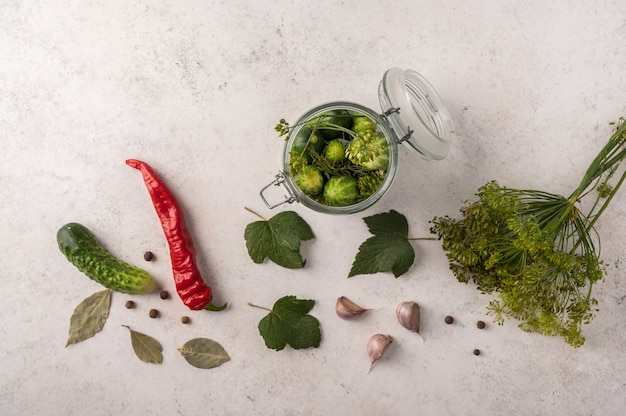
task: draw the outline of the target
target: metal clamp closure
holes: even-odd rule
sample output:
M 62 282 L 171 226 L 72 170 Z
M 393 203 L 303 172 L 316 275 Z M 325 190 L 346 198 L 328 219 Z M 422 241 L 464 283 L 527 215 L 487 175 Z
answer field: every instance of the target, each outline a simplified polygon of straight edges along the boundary
M 290 188 L 285 182 L 285 177 L 283 172 L 279 171 L 274 180 L 270 183 L 261 189 L 260 195 L 263 200 L 268 208 L 271 209 L 275 208 L 285 203 L 292 203 L 297 201 L 297 199 Z M 282 186 L 286 189 L 288 195 L 283 195 L 284 200 L 274 204 L 270 204 L 263 193 L 272 186 Z
M 396 132 L 395 131 L 398 143 L 402 143 L 410 139 L 412 135 L 415 131 L 410 128 L 410 126 L 406 126 L 407 128 L 407 133 L 401 137 L 398 137 Z M 381 116 L 388 122 L 388 117 L 392 114 L 399 114 L 400 112 L 400 108 L 398 107 L 392 107 L 384 112 Z
M 398 107 L 392 107 L 384 112 L 382 115 L 383 118 L 387 119 L 387 115 L 388 116 L 395 113 L 398 114 L 400 113 L 400 108 Z

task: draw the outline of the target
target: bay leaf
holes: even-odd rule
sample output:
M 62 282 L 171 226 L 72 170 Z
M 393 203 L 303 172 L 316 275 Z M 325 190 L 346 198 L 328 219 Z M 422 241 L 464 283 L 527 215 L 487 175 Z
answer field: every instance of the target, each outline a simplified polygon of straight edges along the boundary
M 230 359 L 229 355 L 219 343 L 211 339 L 205 338 L 196 338 L 188 341 L 181 347 L 177 349 L 189 364 L 197 368 L 206 369 L 217 367 Z
M 111 303 L 111 290 L 107 289 L 95 293 L 84 299 L 75 309 L 71 317 L 70 322 L 69 334 L 66 346 L 81 342 L 92 337 L 97 333 L 101 331 L 108 317 Z
M 150 336 L 134 330 L 127 326 L 125 327 L 129 329 L 131 338 L 131 345 L 137 357 L 144 362 L 158 364 L 162 363 L 163 358 L 162 355 L 162 346 L 157 340 Z

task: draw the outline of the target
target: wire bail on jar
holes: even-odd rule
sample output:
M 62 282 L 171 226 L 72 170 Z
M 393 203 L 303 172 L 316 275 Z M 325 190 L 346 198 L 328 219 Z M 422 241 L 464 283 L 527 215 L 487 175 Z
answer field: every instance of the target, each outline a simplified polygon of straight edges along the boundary
M 283 204 L 288 203 L 290 204 L 297 201 L 297 197 L 293 193 L 289 187 L 285 183 L 285 177 L 283 172 L 279 170 L 279 173 L 275 175 L 275 179 L 270 183 L 261 189 L 260 194 L 261 198 L 269 209 L 275 208 Z M 282 185 L 286 190 L 288 195 L 283 195 L 284 200 L 280 202 L 274 204 L 270 204 L 263 193 L 272 186 L 276 186 L 277 187 Z
M 400 137 L 398 137 L 396 132 L 394 130 L 398 143 L 402 143 L 410 139 L 413 133 L 414 133 L 414 129 L 413 131 L 410 126 L 406 126 L 408 131 L 404 136 Z M 388 120 L 388 116 L 392 114 L 400 114 L 400 108 L 398 107 L 392 107 L 387 110 L 382 114 L 381 115 L 387 122 Z

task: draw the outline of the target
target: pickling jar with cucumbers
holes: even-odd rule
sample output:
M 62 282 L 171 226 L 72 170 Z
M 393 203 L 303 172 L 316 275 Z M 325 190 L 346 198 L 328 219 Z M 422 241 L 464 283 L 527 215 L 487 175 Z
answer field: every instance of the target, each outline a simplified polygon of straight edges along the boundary
M 365 210 L 379 201 L 392 185 L 398 169 L 398 145 L 404 145 L 420 158 L 427 160 L 440 160 L 446 157 L 455 136 L 453 122 L 439 95 L 431 84 L 416 71 L 390 67 L 385 73 L 379 85 L 378 94 L 382 112 L 377 112 L 361 104 L 345 101 L 331 102 L 314 107 L 305 113 L 292 125 L 282 119 L 275 129 L 286 138 L 283 154 L 283 165 L 272 182 L 264 187 L 259 194 L 270 210 L 285 204 L 298 202 L 315 211 L 328 214 L 351 214 Z M 274 187 L 279 187 L 284 191 L 279 198 L 269 190 Z

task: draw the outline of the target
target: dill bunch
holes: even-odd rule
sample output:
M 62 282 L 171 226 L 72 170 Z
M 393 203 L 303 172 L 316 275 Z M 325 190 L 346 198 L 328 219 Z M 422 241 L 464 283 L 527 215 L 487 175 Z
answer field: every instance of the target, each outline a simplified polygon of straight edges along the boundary
M 455 219 L 448 216 L 434 217 L 431 232 L 440 239 L 453 273 L 460 282 L 474 282 L 483 293 L 497 293 L 500 299 L 489 302 L 488 312 L 499 325 L 507 318 L 517 319 L 522 330 L 552 336 L 561 336 L 570 345 L 578 347 L 584 344 L 585 338 L 582 334 L 582 326 L 592 320 L 597 302 L 592 296 L 592 287 L 607 273 L 600 257 L 600 239 L 594 226 L 626 178 L 626 172 L 622 172 L 615 185 L 608 185 L 626 155 L 626 123 L 620 118 L 611 137 L 590 165 L 577 188 L 567 197 L 542 191 L 509 189 L 492 180 L 477 190 L 477 200 L 467 202 L 461 209 L 462 219 Z M 586 197 L 594 198 L 588 212 L 583 212 L 579 202 Z

